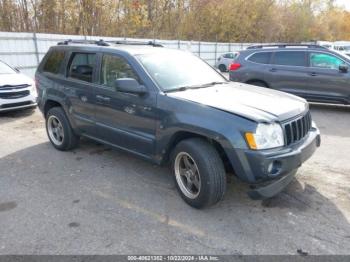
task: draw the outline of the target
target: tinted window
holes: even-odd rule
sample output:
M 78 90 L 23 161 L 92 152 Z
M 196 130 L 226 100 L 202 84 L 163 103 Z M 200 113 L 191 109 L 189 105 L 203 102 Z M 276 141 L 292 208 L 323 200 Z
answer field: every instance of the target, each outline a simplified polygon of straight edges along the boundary
M 297 66 L 306 66 L 305 53 L 306 52 L 298 51 L 283 51 L 279 52 L 275 52 L 274 59 L 274 64 L 278 65 Z
M 310 53 L 310 66 L 313 67 L 325 68 L 334 69 L 338 69 L 340 64 L 341 65 L 345 63 L 340 59 L 332 55 L 321 53 Z
M 101 84 L 111 87 L 114 87 L 115 80 L 121 78 L 132 78 L 138 80 L 138 78 L 134 72 L 131 67 L 123 58 L 115 56 L 105 55 L 104 55 L 102 60 L 101 79 Z
M 234 59 L 236 56 L 236 54 L 232 53 L 226 53 L 228 54 L 224 54 L 223 57 L 225 58 Z
M 88 53 L 74 53 L 72 56 L 68 75 L 69 77 L 77 79 L 88 82 L 92 82 L 93 71 L 95 64 L 96 54 Z
M 44 73 L 45 72 L 49 72 L 54 74 L 58 74 L 63 60 L 65 55 L 64 51 L 52 51 L 49 55 L 43 68 Z
M 256 63 L 267 64 L 269 64 L 271 55 L 271 52 L 259 52 L 261 53 L 256 53 L 251 56 L 248 60 Z

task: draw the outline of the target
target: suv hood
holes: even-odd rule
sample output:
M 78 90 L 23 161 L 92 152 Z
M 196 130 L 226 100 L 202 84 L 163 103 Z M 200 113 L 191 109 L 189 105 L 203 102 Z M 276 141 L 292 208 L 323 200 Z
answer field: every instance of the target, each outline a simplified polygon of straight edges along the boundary
M 168 96 L 176 98 L 188 100 L 222 110 L 228 112 L 239 115 L 257 122 L 264 122 L 283 121 L 301 114 L 308 109 L 308 103 L 303 99 L 296 96 L 270 89 L 245 84 L 230 82 L 232 83 L 216 85 L 212 87 L 196 89 L 189 89 L 185 91 L 176 92 L 167 94 Z
M 14 86 L 18 85 L 22 85 L 26 84 L 31 85 L 33 84 L 33 80 L 30 78 L 22 74 L 18 73 L 13 73 L 15 74 L 0 74 L 0 88 L 6 85 Z

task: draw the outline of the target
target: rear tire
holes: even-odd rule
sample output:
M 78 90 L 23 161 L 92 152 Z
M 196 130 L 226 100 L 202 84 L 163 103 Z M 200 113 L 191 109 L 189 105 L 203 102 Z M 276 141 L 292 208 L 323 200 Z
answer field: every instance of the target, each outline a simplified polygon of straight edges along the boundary
M 221 72 L 226 72 L 227 70 L 226 66 L 224 64 L 220 64 L 218 67 L 218 68 L 220 71 Z
M 178 144 L 173 151 L 171 156 L 174 173 L 175 183 L 178 191 L 185 202 L 191 206 L 198 209 L 214 205 L 222 199 L 226 190 L 226 172 L 222 161 L 218 153 L 213 146 L 204 140 L 199 138 L 198 138 L 184 140 Z
M 67 117 L 64 111 L 61 107 L 52 107 L 46 115 L 46 130 L 50 141 L 55 148 L 62 151 L 66 151 L 75 148 L 78 144 L 79 140 L 79 136 L 75 135 Z

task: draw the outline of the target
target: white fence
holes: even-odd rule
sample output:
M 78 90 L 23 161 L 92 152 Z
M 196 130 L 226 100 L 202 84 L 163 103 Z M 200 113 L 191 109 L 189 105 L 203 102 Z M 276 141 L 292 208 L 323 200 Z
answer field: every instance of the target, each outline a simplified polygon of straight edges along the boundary
M 188 50 L 198 55 L 212 65 L 214 65 L 217 58 L 224 53 L 244 49 L 253 43 L 224 43 L 204 42 L 192 41 L 170 40 L 146 39 L 142 39 L 114 37 L 90 36 L 69 35 L 24 33 L 4 32 L 0 32 L 0 59 L 10 65 L 19 69 L 24 73 L 30 76 L 33 76 L 36 68 L 50 46 L 56 45 L 58 42 L 69 39 L 78 40 L 97 40 L 102 39 L 106 41 L 120 40 L 141 41 L 154 41 L 165 46 L 164 47 Z

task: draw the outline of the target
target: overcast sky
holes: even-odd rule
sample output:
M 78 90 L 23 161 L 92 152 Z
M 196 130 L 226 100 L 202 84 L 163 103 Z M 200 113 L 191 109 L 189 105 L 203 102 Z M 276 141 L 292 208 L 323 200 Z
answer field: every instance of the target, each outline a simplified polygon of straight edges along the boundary
M 350 11 L 350 0 L 336 0 L 336 2 L 340 5 L 345 6 L 346 9 Z

